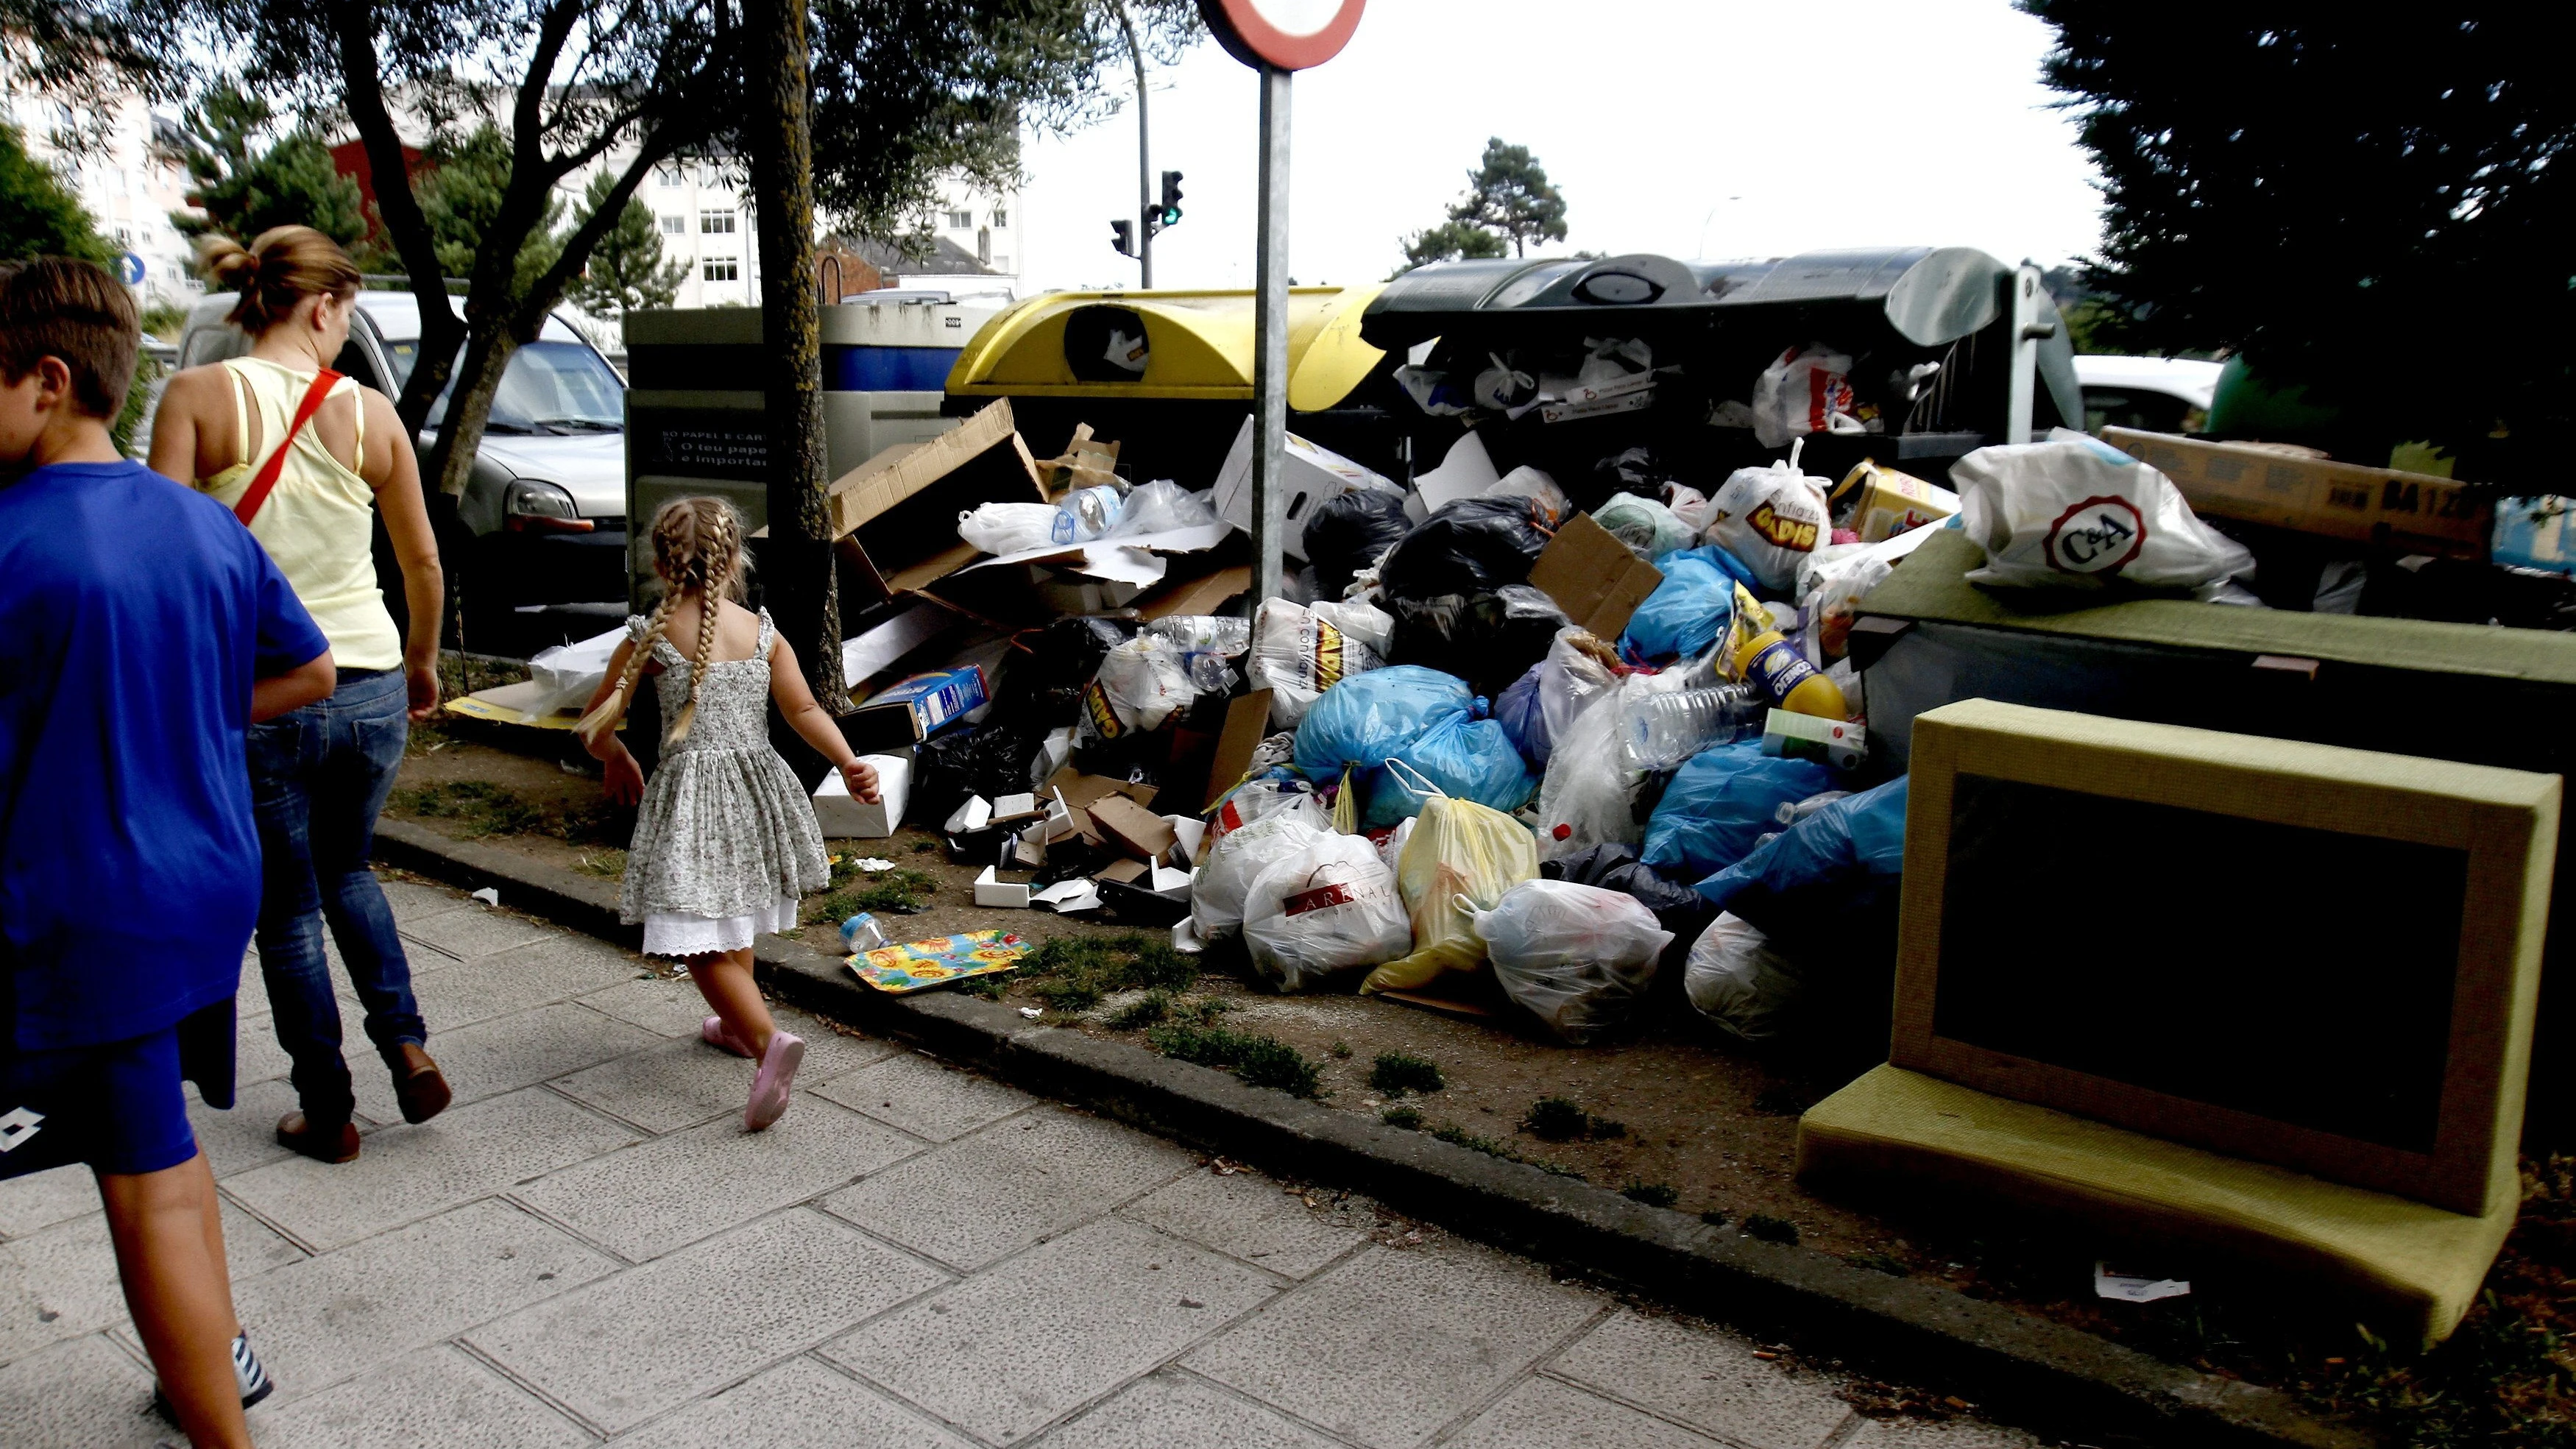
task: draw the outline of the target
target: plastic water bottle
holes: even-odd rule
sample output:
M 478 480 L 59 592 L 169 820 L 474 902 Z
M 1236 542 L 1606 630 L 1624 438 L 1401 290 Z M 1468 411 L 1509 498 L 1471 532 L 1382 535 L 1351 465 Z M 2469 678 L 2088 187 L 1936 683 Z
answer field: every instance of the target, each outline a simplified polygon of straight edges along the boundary
M 1759 732 L 1766 704 L 1752 684 L 1736 683 L 1640 694 L 1622 701 L 1624 716 L 1623 754 L 1629 768 L 1649 771 L 1672 770 L 1702 750 Z

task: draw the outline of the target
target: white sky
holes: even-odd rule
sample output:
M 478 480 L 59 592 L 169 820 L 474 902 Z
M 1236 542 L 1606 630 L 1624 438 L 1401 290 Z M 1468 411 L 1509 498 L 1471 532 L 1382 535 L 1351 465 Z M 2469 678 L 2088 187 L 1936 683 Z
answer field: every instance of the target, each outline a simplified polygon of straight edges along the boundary
M 1916 244 L 1977 246 L 2008 262 L 2084 256 L 2098 244 L 2099 204 L 2092 166 L 2038 74 L 2051 31 L 2004 0 L 1851 0 L 1832 6 L 1629 0 L 1619 4 L 1479 0 L 1372 0 L 1351 44 L 1335 61 L 1296 76 L 1292 109 L 1292 274 L 1303 284 L 1380 280 L 1400 262 L 1399 238 L 1439 222 L 1491 134 L 1530 147 L 1568 203 L 1569 238 L 1554 251 L 1655 252 L 1683 259 L 1779 255 L 1827 247 Z M 1184 221 L 1155 242 L 1159 287 L 1252 285 L 1258 107 L 1255 75 L 1208 42 L 1174 69 L 1154 72 L 1152 167 L 1185 171 Z M 1082 133 L 1027 145 L 1023 275 L 1025 288 L 1135 286 L 1137 264 L 1110 251 L 1108 219 L 1135 213 L 1136 128 L 1132 108 Z

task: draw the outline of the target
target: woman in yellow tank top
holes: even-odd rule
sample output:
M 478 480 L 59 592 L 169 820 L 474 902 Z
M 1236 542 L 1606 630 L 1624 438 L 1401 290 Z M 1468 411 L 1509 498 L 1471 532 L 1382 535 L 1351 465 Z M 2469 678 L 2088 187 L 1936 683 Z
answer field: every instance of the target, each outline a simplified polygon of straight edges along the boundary
M 295 423 L 307 394 L 347 341 L 362 277 L 338 245 L 313 229 L 291 225 L 264 232 L 249 249 L 221 239 L 207 246 L 202 261 L 215 282 L 241 294 L 229 320 L 251 335 L 249 355 L 175 374 L 156 413 L 150 466 L 237 508 L 330 642 L 340 682 L 332 697 L 250 729 L 249 765 L 264 862 L 257 942 L 273 1018 L 302 1108 L 277 1124 L 281 1143 L 322 1161 L 347 1162 L 359 1152 L 352 1087 L 323 939 L 326 922 L 366 1013 L 365 1028 L 389 1068 L 405 1120 L 421 1123 L 448 1105 L 449 1088 L 425 1048 L 426 1033 L 390 909 L 369 865 L 372 833 L 402 757 L 409 723 L 435 712 L 443 579 L 409 434 L 384 395 L 344 378 L 299 427 Z M 402 569 L 411 630 L 407 649 L 378 588 L 371 539 L 379 510 Z M 266 465 L 278 462 L 273 487 L 246 503 Z

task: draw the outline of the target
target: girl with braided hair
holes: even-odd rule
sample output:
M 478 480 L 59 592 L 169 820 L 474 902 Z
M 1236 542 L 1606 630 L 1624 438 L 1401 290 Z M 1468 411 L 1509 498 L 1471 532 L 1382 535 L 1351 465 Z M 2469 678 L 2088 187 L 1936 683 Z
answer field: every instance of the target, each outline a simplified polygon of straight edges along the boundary
M 602 761 L 608 796 L 640 807 L 622 888 L 622 919 L 644 925 L 644 952 L 683 959 L 713 1014 L 701 1026 L 705 1043 L 759 1062 L 744 1119 L 746 1130 L 764 1130 L 784 1112 L 805 1044 L 774 1025 L 754 981 L 752 946 L 756 934 L 793 928 L 802 894 L 829 881 L 822 839 L 806 793 L 767 739 L 767 704 L 774 699 L 789 726 L 839 767 L 854 798 L 877 801 L 877 773 L 852 752 L 832 719 L 813 699 L 791 647 L 777 635 L 765 609 L 755 614 L 739 604 L 744 575 L 742 522 L 726 502 L 695 496 L 666 502 L 652 518 L 651 539 L 664 594 L 651 617 L 635 616 L 577 730 L 592 755 Z M 640 677 L 655 675 L 669 732 L 650 783 L 617 734 Z

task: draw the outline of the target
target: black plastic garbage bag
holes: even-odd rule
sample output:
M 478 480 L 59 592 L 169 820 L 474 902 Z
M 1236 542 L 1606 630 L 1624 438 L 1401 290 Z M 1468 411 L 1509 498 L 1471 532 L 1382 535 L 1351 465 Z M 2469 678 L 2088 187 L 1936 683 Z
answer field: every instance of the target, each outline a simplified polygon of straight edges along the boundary
M 1316 598 L 1340 600 L 1354 574 L 1373 565 L 1385 551 L 1403 539 L 1413 526 L 1405 512 L 1403 495 L 1375 488 L 1359 488 L 1335 496 L 1319 504 L 1304 524 L 1303 539 L 1306 555 L 1316 574 Z
M 1030 770 L 1044 736 L 1020 723 L 989 720 L 983 727 L 956 729 L 935 736 L 920 747 L 907 818 L 916 825 L 936 829 L 972 794 L 990 799 L 1031 790 Z
M 1527 669 L 1544 658 L 1558 631 L 1570 621 L 1548 596 L 1524 583 L 1492 591 L 1418 599 L 1390 597 L 1385 606 L 1396 620 L 1389 662 L 1419 664 L 1453 673 L 1467 679 L 1473 692 L 1494 700 Z
M 991 718 L 1031 732 L 1040 741 L 1048 731 L 1075 726 L 1079 715 L 1081 696 L 1111 649 L 1135 637 L 1142 627 L 1138 621 L 1113 617 L 1081 616 L 1057 618 L 1033 634 L 1021 636 L 1020 646 L 1007 655 Z
M 1550 535 L 1537 524 L 1532 500 L 1513 496 L 1461 498 L 1440 508 L 1396 544 L 1381 566 L 1381 584 L 1388 598 L 1432 599 L 1444 595 L 1470 595 L 1524 582 Z

